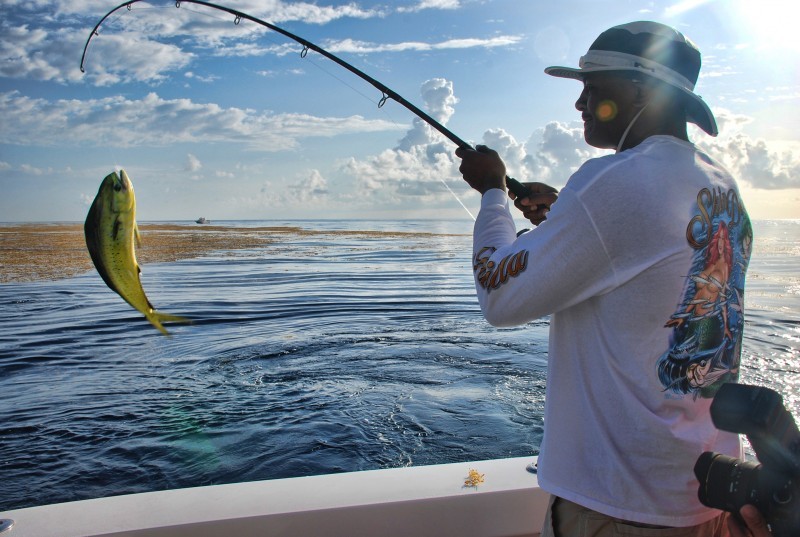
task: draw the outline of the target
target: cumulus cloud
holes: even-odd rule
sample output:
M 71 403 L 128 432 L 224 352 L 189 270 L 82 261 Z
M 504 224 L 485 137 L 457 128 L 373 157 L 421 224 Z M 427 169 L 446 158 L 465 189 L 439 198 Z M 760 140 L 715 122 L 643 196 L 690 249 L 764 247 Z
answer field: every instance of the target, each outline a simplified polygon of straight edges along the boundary
M 359 191 L 393 200 L 403 198 L 430 199 L 449 195 L 440 182 L 463 187 L 458 169 L 459 161 L 453 154 L 454 146 L 421 120 L 417 118 L 396 147 L 363 159 L 350 158 L 342 163 L 340 171 L 357 181 Z M 482 143 L 496 150 L 504 160 L 511 175 L 521 181 L 541 181 L 560 188 L 585 160 L 610 153 L 587 145 L 583 138 L 583 128 L 579 121 L 571 124 L 551 122 L 532 133 L 526 142 L 521 142 L 503 128 L 491 128 L 483 134 Z M 722 135 L 714 139 L 697 130 L 693 136 L 699 146 L 725 165 L 740 181 L 755 188 L 765 189 L 800 188 L 800 143 L 793 143 L 781 149 L 777 144 L 751 138 L 743 133 L 742 128 L 750 122 L 749 118 L 718 109 L 716 113 Z M 455 111 L 456 99 L 451 82 L 441 79 L 432 79 L 422 85 L 423 102 L 429 114 L 445 125 Z
M 11 27 L 3 23 L 0 27 L 0 56 L 3 60 L 0 64 L 0 76 L 12 78 L 32 78 L 36 80 L 64 80 L 68 79 L 77 80 L 79 72 L 75 65 L 70 73 L 62 73 L 62 70 L 53 65 L 48 49 L 52 49 L 52 43 L 47 42 L 47 31 L 40 29 L 31 29 L 26 25 Z
M 453 154 L 454 148 L 452 142 L 443 140 L 442 136 L 419 118 L 415 118 L 411 127 L 395 147 L 365 159 L 350 158 L 342 163 L 339 171 L 357 182 L 357 191 L 366 193 L 373 200 L 396 201 L 402 198 L 413 198 L 419 200 L 428 200 L 450 196 L 448 183 L 463 187 L 458 171 L 458 164 Z M 423 83 L 421 92 L 425 110 L 444 126 L 455 112 L 454 106 L 458 101 L 454 94 L 452 82 L 436 77 Z
M 197 103 L 187 99 L 164 99 L 152 92 L 140 100 L 119 96 L 87 100 L 49 100 L 24 96 L 17 92 L 0 93 L 0 116 L 4 118 L 0 126 L 0 143 L 31 146 L 94 145 L 104 147 L 154 146 L 188 142 L 238 142 L 254 150 L 275 151 L 295 148 L 299 139 L 306 137 L 330 137 L 346 133 L 395 130 L 400 127 L 389 121 L 364 119 L 360 116 L 338 117 L 320 117 L 303 114 L 275 114 L 239 108 L 225 108 L 213 103 Z
M 524 179 L 544 182 L 560 188 L 572 174 L 585 160 L 608 153 L 588 146 L 583 140 L 583 126 L 576 124 L 571 126 L 560 122 L 550 122 L 542 128 L 535 131 L 527 142 L 523 159 Z
M 746 116 L 734 114 L 724 109 L 715 109 L 715 114 L 721 134 L 716 138 L 700 135 L 696 136 L 698 145 L 721 163 L 739 180 L 748 184 L 754 188 L 770 190 L 789 188 L 800 188 L 800 142 L 790 142 L 782 144 L 753 138 L 744 133 L 743 129 L 751 120 Z
M 318 170 L 315 169 L 310 171 L 309 175 L 292 187 L 291 191 L 298 202 L 307 203 L 324 197 L 329 194 L 329 187 L 327 181 Z
M 395 147 L 365 159 L 350 158 L 341 164 L 341 172 L 357 181 L 359 190 L 396 199 L 406 197 L 427 198 L 451 196 L 441 182 L 463 189 L 464 185 L 458 171 L 459 161 L 454 155 L 454 146 L 419 118 L 415 118 L 411 127 Z M 560 187 L 583 161 L 601 153 L 583 143 L 582 127 L 571 127 L 557 122 L 553 122 L 536 131 L 527 142 L 518 141 L 508 132 L 500 128 L 488 129 L 483 136 L 482 143 L 496 150 L 505 161 L 510 174 L 522 181 L 545 181 Z M 425 109 L 430 115 L 445 125 L 455 112 L 457 101 L 452 82 L 439 78 L 424 82 L 421 89 Z
M 356 178 L 360 186 L 359 190 L 374 194 L 379 193 L 385 196 L 420 196 L 439 195 L 446 192 L 440 184 L 442 180 L 456 181 L 457 166 L 452 155 L 454 147 L 450 144 L 439 143 L 416 145 L 405 150 L 398 148 L 385 150 L 378 155 L 362 160 L 351 158 L 343 163 L 342 169 L 349 176 Z
M 164 79 L 165 73 L 182 68 L 189 64 L 194 55 L 174 45 L 156 42 L 144 35 L 133 33 L 102 35 L 103 39 L 95 38 L 87 54 L 85 75 L 81 73 L 76 52 L 82 50 L 87 35 L 73 28 L 48 29 L 41 27 L 31 28 L 26 24 L 14 25 L 4 22 L 0 27 L 0 75 L 6 77 L 65 83 L 75 83 L 87 79 L 99 86 L 131 81 L 159 82 Z
M 324 203 L 327 211 L 331 208 L 329 204 L 329 197 L 334 197 L 333 202 L 341 201 L 341 196 L 332 196 L 328 181 L 318 169 L 312 169 L 297 175 L 292 181 L 282 181 L 268 180 L 263 183 L 257 195 L 231 200 L 236 205 L 253 208 L 278 208 L 282 210 Z
M 452 82 L 439 78 L 434 78 L 423 83 L 421 91 L 424 107 L 430 116 L 443 125 L 446 124 L 455 111 L 454 106 L 458 101 L 455 96 Z M 430 125 L 416 116 L 412 123 L 412 127 L 400 141 L 396 148 L 405 151 L 412 151 L 413 147 L 429 144 L 438 139 L 438 134 Z
M 423 83 L 421 90 L 423 101 L 431 116 L 442 124 L 446 124 L 455 111 L 454 105 L 459 101 L 454 94 L 453 83 L 441 78 L 434 78 Z

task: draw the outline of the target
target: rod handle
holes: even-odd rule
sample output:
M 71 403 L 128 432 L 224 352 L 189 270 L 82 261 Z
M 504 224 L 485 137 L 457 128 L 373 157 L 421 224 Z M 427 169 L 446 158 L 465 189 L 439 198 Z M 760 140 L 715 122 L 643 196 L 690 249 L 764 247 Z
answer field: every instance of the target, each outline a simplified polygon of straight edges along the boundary
M 526 197 L 530 195 L 530 190 L 521 183 L 515 179 L 508 176 L 506 176 L 506 185 L 509 190 L 514 193 L 517 198 L 522 198 Z

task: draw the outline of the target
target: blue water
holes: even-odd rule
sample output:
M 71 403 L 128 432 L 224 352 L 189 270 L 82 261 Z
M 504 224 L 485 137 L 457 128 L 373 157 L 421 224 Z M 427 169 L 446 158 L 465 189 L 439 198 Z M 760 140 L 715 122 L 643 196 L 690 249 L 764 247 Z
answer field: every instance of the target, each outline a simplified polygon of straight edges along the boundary
M 107 287 L 94 271 L 64 281 L 0 284 L 0 510 L 143 491 L 358 470 L 474 460 L 536 454 L 541 440 L 547 345 L 547 320 L 512 329 L 494 329 L 483 321 L 474 294 L 471 270 L 471 222 L 275 221 L 223 223 L 236 226 L 291 225 L 318 232 L 300 235 L 282 234 L 262 249 L 213 253 L 199 259 L 143 266 L 142 283 L 150 299 L 162 311 L 192 317 L 194 325 L 171 325 L 172 338 L 163 337 Z M 756 242 L 746 297 L 749 313 L 745 337 L 743 381 L 768 385 L 781 391 L 796 415 L 800 416 L 800 281 L 798 267 L 800 222 L 756 222 Z M 337 230 L 369 230 L 383 233 L 344 235 Z

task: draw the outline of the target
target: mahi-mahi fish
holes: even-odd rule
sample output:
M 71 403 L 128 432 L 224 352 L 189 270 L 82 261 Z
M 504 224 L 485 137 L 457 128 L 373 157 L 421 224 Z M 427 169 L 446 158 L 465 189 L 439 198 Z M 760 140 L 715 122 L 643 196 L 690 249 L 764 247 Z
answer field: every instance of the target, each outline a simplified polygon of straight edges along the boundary
M 84 225 L 86 243 L 92 260 L 98 272 L 106 284 L 129 304 L 144 315 L 162 334 L 169 335 L 162 322 L 191 322 L 184 318 L 156 311 L 144 293 L 140 279 L 141 269 L 137 263 L 134 246 L 140 244 L 139 230 L 135 218 L 136 203 L 132 184 L 126 172 L 120 169 L 119 174 L 114 172 L 105 177 L 91 206 Z

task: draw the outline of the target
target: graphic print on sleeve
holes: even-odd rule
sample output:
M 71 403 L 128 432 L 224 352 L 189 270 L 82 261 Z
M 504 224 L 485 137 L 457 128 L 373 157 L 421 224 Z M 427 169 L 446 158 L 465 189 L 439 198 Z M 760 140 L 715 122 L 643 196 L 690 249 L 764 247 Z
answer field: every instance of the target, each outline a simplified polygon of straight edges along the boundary
M 696 397 L 712 398 L 723 382 L 738 380 L 742 335 L 744 324 L 743 308 L 745 276 L 750 256 L 753 235 L 750 220 L 735 190 L 728 191 L 704 189 L 698 194 L 696 213 L 690 220 L 686 234 L 687 240 L 694 251 L 690 272 L 687 277 L 683 295 L 676 311 L 666 322 L 665 327 L 671 328 L 669 348 L 657 361 L 657 373 L 665 391 Z
M 526 270 L 528 261 L 528 250 L 523 250 L 505 257 L 497 264 L 490 260 L 490 256 L 496 251 L 496 248 L 490 247 L 484 247 L 475 255 L 474 259 L 473 270 L 480 285 L 489 292 L 507 282 L 509 278 L 515 277 Z

